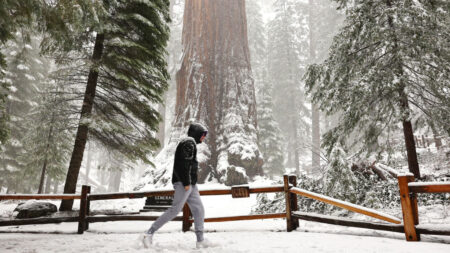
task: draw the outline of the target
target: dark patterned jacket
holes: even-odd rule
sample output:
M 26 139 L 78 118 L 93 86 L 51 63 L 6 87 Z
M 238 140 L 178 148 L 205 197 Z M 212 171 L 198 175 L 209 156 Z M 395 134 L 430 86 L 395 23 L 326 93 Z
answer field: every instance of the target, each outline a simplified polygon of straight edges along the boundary
M 175 152 L 174 165 L 172 179 L 172 183 L 178 182 L 182 182 L 183 186 L 191 185 L 195 185 L 197 182 L 198 166 L 197 155 L 197 151 L 196 144 L 201 143 L 200 139 L 202 135 L 206 135 L 207 131 L 205 127 L 200 124 L 195 123 L 190 125 L 188 132 L 188 136 L 180 141 L 177 147 Z

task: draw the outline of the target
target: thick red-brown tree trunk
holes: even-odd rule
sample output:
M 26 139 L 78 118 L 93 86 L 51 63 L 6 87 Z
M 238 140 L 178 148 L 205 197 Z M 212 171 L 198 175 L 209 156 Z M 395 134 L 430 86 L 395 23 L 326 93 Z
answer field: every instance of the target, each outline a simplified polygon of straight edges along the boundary
M 247 28 L 245 8 L 245 0 L 186 0 L 185 7 L 182 41 L 184 52 L 181 67 L 177 75 L 176 126 L 184 128 L 192 121 L 204 123 L 209 129 L 208 137 L 206 143 L 208 147 L 203 154 L 206 159 L 201 163 L 200 180 L 204 182 L 212 173 L 218 180 L 228 184 L 245 183 L 248 178 L 262 173 L 261 167 L 262 163 L 257 145 L 256 128 L 256 108 L 254 84 L 251 74 L 250 60 L 247 36 Z
M 247 25 L 244 0 L 185 0 L 185 6 L 182 37 L 183 55 L 180 68 L 176 74 L 177 90 L 175 112 L 175 118 L 168 143 L 155 159 L 156 168 L 149 168 L 144 174 L 139 184 L 135 190 L 151 189 L 155 186 L 165 185 L 171 182 L 173 163 L 173 158 L 178 141 L 186 136 L 189 123 L 198 122 L 203 124 L 207 127 L 209 132 L 204 144 L 198 145 L 197 159 L 199 160 L 199 182 L 216 181 L 229 185 L 247 183 L 252 177 L 262 174 L 262 159 L 257 144 L 256 127 L 257 129 L 255 92 L 251 69 L 247 35 Z

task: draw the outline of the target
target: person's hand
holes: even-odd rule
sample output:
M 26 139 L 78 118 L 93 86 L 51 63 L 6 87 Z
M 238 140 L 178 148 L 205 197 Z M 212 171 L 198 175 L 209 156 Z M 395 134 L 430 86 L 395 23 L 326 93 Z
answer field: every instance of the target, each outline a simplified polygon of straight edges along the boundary
M 187 191 L 190 189 L 190 185 L 188 185 L 184 187 L 186 192 Z

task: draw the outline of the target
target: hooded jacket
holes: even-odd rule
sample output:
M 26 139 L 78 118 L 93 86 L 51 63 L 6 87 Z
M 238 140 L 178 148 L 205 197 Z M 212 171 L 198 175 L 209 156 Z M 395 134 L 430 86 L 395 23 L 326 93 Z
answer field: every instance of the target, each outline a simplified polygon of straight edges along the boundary
M 202 125 L 197 123 L 194 123 L 189 126 L 188 137 L 182 139 L 177 146 L 175 153 L 174 164 L 172 179 L 172 183 L 178 182 L 182 182 L 183 186 L 194 185 L 197 183 L 198 163 L 196 155 L 197 155 L 197 151 L 196 144 L 202 143 L 200 140 L 203 135 L 207 133 L 207 129 Z

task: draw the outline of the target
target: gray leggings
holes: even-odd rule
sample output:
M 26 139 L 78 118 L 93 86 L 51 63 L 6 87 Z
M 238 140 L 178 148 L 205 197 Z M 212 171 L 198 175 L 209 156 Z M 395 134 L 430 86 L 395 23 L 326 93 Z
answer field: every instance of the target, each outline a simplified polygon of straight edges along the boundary
M 191 185 L 187 192 L 181 182 L 177 182 L 173 184 L 175 190 L 173 203 L 171 207 L 166 210 L 152 225 L 147 233 L 153 234 L 165 224 L 175 218 L 182 209 L 186 201 L 194 217 L 195 233 L 197 237 L 197 241 L 203 241 L 204 219 L 204 208 L 200 196 L 197 185 Z

